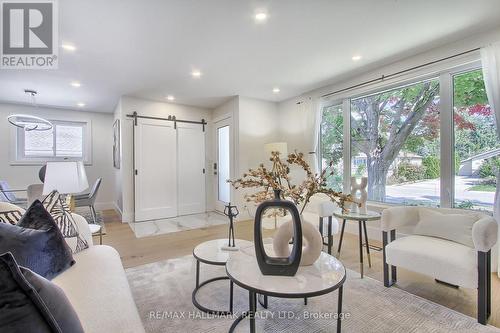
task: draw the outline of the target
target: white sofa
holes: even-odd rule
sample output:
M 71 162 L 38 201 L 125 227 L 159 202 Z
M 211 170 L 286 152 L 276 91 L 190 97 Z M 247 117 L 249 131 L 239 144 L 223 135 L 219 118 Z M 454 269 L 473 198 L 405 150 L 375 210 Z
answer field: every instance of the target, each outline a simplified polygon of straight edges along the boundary
M 491 248 L 497 243 L 497 224 L 492 217 L 478 212 L 464 210 L 415 207 L 391 207 L 383 211 L 381 221 L 383 235 L 384 276 L 384 284 L 387 288 L 396 282 L 396 267 L 400 267 L 432 277 L 439 281 L 453 285 L 468 288 L 478 289 L 478 322 L 485 324 L 491 311 Z M 411 230 L 414 234 L 396 239 L 396 230 Z
M 89 248 L 73 255 L 76 263 L 70 268 L 53 279 L 52 282 L 62 288 L 75 310 L 86 333 L 140 333 L 145 332 L 129 287 L 128 281 L 118 253 L 114 248 L 104 245 L 93 245 L 91 233 L 86 220 L 78 214 L 72 214 L 78 225 L 81 236 L 88 242 Z M 7 211 L 13 208 L 25 212 L 19 207 L 5 203 L 0 203 L 0 211 Z

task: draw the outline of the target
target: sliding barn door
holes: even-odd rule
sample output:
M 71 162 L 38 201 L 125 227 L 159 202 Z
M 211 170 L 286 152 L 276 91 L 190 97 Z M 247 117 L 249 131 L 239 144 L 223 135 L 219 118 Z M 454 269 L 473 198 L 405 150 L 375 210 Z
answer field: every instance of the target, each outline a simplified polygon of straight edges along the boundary
M 134 133 L 134 143 L 135 167 L 136 171 L 135 180 L 135 221 L 141 221 L 159 219 L 178 216 L 177 205 L 177 155 L 176 132 L 173 122 L 167 121 L 144 119 L 138 118 Z
M 206 193 L 205 188 L 205 133 L 200 125 L 191 124 L 177 123 L 177 144 L 178 149 L 177 153 L 178 163 L 178 211 L 179 215 L 183 215 L 201 213 L 205 212 Z

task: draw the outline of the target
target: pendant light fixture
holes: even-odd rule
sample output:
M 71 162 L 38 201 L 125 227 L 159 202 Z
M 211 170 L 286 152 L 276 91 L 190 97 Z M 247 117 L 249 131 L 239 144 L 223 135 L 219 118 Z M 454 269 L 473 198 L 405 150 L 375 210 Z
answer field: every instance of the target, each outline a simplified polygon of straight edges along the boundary
M 51 122 L 43 118 L 31 115 L 21 114 L 12 114 L 7 117 L 8 122 L 13 125 L 26 131 L 44 131 L 52 129 L 53 126 Z M 30 97 L 32 106 L 37 110 L 36 97 L 37 93 L 35 90 L 25 89 L 24 92 Z

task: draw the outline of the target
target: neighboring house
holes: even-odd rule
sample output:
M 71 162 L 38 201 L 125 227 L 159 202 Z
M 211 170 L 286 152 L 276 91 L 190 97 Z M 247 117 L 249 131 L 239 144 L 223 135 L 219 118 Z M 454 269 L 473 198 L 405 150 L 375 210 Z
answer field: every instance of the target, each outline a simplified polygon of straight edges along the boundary
M 458 175 L 461 176 L 477 176 L 479 172 L 479 169 L 484 160 L 500 155 L 500 148 L 492 150 L 475 155 L 463 161 L 461 161 L 459 170 Z
M 404 152 L 402 151 L 394 161 L 391 166 L 389 170 L 389 176 L 396 166 L 403 162 L 413 164 L 411 165 L 421 166 L 422 164 L 423 157 L 419 155 L 409 152 Z M 353 157 L 352 167 L 351 174 L 355 175 L 357 170 L 359 166 L 364 165 L 366 170 L 367 163 L 367 159 L 366 154 L 360 153 Z

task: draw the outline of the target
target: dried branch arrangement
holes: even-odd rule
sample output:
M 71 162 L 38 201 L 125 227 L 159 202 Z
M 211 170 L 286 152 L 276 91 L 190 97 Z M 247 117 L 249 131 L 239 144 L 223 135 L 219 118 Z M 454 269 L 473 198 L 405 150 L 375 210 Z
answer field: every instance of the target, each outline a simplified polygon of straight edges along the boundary
M 274 165 L 271 171 L 261 163 L 257 169 L 251 169 L 240 178 L 235 180 L 228 180 L 235 189 L 244 188 L 257 188 L 257 192 L 245 195 L 246 201 L 258 204 L 274 198 L 274 190 L 280 190 L 282 198 L 293 201 L 297 206 L 301 206 L 301 215 L 312 196 L 318 193 L 322 193 L 328 196 L 331 200 L 339 205 L 344 212 L 346 211 L 346 202 L 354 202 L 351 196 L 333 190 L 327 187 L 327 177 L 334 174 L 333 165 L 333 161 L 319 174 L 313 173 L 309 165 L 305 160 L 303 154 L 295 152 L 288 155 L 286 162 L 281 160 L 279 152 L 272 152 L 270 160 Z M 293 184 L 290 175 L 290 165 L 300 166 L 306 174 L 304 181 L 297 185 Z

